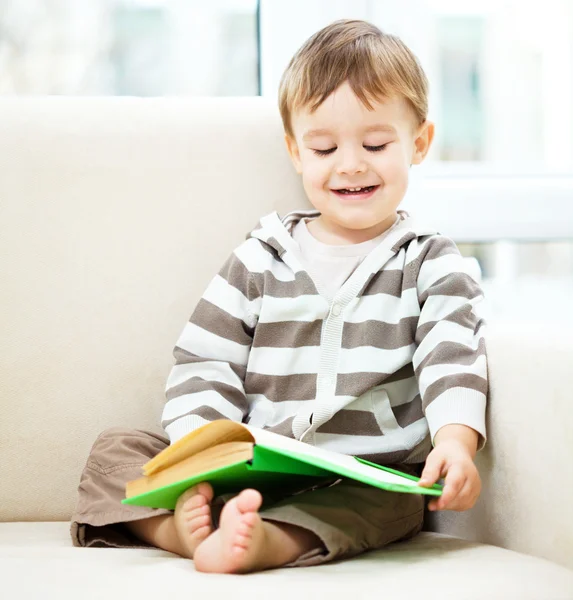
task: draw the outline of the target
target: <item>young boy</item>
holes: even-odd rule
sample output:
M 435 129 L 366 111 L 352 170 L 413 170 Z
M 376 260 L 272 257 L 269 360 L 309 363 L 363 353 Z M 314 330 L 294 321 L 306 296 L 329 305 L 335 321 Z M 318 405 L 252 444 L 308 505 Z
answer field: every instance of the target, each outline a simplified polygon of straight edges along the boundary
M 76 546 L 155 546 L 193 559 L 198 570 L 234 574 L 284 566 L 310 565 L 350 556 L 416 535 L 422 528 L 424 504 L 422 495 L 390 493 L 344 479 L 279 497 L 263 497 L 250 488 L 231 498 L 214 498 L 211 486 L 204 482 L 181 495 L 174 512 L 121 505 L 126 481 L 140 476 L 140 467 L 167 446 L 208 421 L 220 418 L 235 419 L 322 447 L 422 475 L 421 485 L 430 485 L 445 475 L 444 495 L 429 502 L 429 510 L 466 510 L 475 504 L 482 484 L 472 458 L 485 442 L 487 371 L 483 322 L 475 311 L 483 296 L 453 242 L 398 209 L 407 189 L 409 168 L 425 159 L 435 130 L 427 118 L 427 80 L 415 57 L 400 40 L 363 21 L 337 21 L 312 36 L 290 61 L 280 84 L 280 108 L 288 151 L 314 210 L 292 212 L 282 219 L 275 213 L 268 215 L 230 257 L 208 287 L 177 342 L 162 422 L 169 439 L 142 431 L 111 429 L 97 438 L 80 482 L 78 507 L 71 526 Z

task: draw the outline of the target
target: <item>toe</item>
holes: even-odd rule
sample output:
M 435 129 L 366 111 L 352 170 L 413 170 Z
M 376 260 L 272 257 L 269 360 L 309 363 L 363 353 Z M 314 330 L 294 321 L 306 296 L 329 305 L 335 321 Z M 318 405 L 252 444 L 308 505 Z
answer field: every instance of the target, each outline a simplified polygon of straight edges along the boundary
M 249 512 L 244 514 L 243 513 L 241 520 L 243 525 L 248 528 L 252 528 L 258 522 L 259 518 L 259 517 L 258 513 L 254 512 Z
M 260 507 L 262 503 L 262 496 L 258 491 L 251 489 L 246 490 L 242 491 L 236 499 L 237 507 L 241 513 L 253 513 L 257 511 Z
M 201 511 L 204 509 L 208 509 L 208 504 L 206 498 L 199 494 L 195 494 L 197 495 L 192 496 L 187 500 L 183 504 L 183 510 L 186 512 L 193 512 Z
M 182 493 L 179 497 L 177 501 L 177 506 L 182 507 L 192 501 L 197 495 L 198 488 L 197 486 L 193 486 Z
M 250 537 L 252 534 L 252 527 L 249 525 L 245 523 L 241 523 L 238 527 L 237 529 L 237 533 L 242 536 L 245 537 Z
M 212 502 L 214 496 L 214 492 L 212 487 L 208 482 L 203 482 L 197 485 L 197 492 L 205 498 L 208 503 Z
M 187 524 L 193 529 L 195 529 L 207 525 L 211 525 L 211 516 L 207 514 L 203 514 L 201 515 L 196 515 L 191 517 L 187 519 Z
M 231 550 L 236 553 L 245 552 L 248 550 L 250 543 L 250 539 L 238 536 L 237 537 L 232 546 Z
M 184 510 L 185 511 L 193 510 L 202 506 L 210 504 L 213 500 L 214 494 L 212 486 L 208 482 L 203 482 L 186 490 L 179 496 L 176 507 Z
M 187 511 L 187 504 L 184 507 L 185 520 L 189 520 L 194 518 L 211 514 L 210 506 L 206 504 L 195 508 L 191 508 Z

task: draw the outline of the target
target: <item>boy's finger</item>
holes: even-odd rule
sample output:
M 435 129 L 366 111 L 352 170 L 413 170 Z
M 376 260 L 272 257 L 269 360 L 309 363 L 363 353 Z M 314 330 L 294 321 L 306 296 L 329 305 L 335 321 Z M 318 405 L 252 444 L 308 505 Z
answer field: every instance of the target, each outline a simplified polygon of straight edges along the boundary
M 434 484 L 441 476 L 442 470 L 444 464 L 444 460 L 438 457 L 434 458 L 430 455 L 427 460 L 426 464 L 423 470 L 419 485 L 426 487 Z
M 475 503 L 479 494 L 475 494 L 472 489 L 472 485 L 470 479 L 468 478 L 452 504 L 451 510 L 463 511 L 468 509 L 472 507 Z
M 446 477 L 443 493 L 436 501 L 435 508 L 438 510 L 442 510 L 447 508 L 451 505 L 453 500 L 457 497 L 460 491 L 463 487 L 467 479 L 462 470 L 457 468 L 454 466 L 448 473 Z M 428 508 L 431 508 L 429 504 Z
M 437 510 L 438 510 L 438 500 L 436 499 L 434 499 L 428 503 L 428 509 L 432 511 Z
M 429 510 L 441 510 L 445 509 L 455 511 L 463 511 L 470 507 L 467 498 L 467 493 L 470 489 L 471 486 L 468 478 L 466 479 L 463 488 L 444 506 L 440 506 L 439 502 L 443 496 L 434 500 L 433 503 L 427 504 Z M 431 504 L 436 505 L 432 508 Z

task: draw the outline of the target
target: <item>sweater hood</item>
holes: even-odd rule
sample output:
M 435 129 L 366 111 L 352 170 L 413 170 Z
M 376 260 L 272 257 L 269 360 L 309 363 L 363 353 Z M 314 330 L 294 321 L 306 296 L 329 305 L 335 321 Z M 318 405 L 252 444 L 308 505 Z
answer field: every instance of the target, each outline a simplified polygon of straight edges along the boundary
M 304 218 L 314 218 L 320 216 L 320 212 L 316 210 L 297 210 L 287 213 L 282 219 L 276 211 L 261 218 L 257 226 L 247 235 L 247 239 L 254 238 L 259 240 L 277 252 L 282 259 L 286 253 L 298 253 L 298 246 L 292 236 L 293 228 Z M 435 228 L 431 228 L 419 223 L 403 210 L 397 210 L 400 220 L 387 236 L 381 241 L 381 245 L 388 249 L 390 255 L 396 254 L 402 247 L 413 239 L 439 233 Z

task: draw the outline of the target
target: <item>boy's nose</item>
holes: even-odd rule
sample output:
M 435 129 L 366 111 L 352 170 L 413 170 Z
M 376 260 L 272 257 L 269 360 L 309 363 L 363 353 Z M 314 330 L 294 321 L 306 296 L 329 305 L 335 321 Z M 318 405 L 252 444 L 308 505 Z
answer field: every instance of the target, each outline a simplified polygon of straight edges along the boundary
M 351 151 L 345 153 L 340 155 L 340 160 L 336 169 L 338 174 L 351 175 L 359 173 L 363 173 L 367 170 L 366 164 L 362 157 L 358 153 Z

